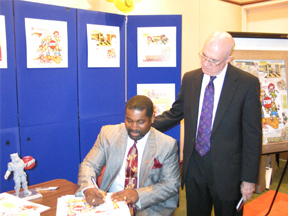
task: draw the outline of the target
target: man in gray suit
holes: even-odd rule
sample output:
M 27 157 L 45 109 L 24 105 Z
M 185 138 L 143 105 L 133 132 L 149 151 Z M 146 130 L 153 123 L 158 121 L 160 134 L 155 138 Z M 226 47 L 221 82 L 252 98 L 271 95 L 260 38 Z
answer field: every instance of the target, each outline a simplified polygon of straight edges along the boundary
M 148 97 L 138 95 L 133 97 L 127 102 L 125 112 L 125 124 L 113 125 L 107 125 L 102 128 L 94 145 L 79 167 L 78 182 L 79 188 L 76 192 L 76 196 L 85 195 L 86 201 L 94 206 L 103 203 L 107 192 L 113 192 L 112 197 L 113 200 L 124 201 L 128 204 L 133 204 L 135 215 L 160 215 L 167 216 L 172 215 L 177 207 L 180 182 L 178 150 L 178 145 L 176 140 L 162 133 L 151 127 L 154 120 L 154 107 L 152 102 Z M 124 188 L 125 181 L 127 178 L 127 161 L 128 151 L 135 141 L 137 141 L 138 156 L 138 162 L 136 182 L 137 186 L 135 189 Z M 106 164 L 106 166 L 99 192 L 93 185 L 91 181 L 91 177 L 95 178 L 100 175 L 101 171 Z
M 250 199 L 258 179 L 259 165 L 261 156 L 262 140 L 261 108 L 260 97 L 260 84 L 258 78 L 233 66 L 229 63 L 232 59 L 232 53 L 234 46 L 234 40 L 228 32 L 214 32 L 206 41 L 199 55 L 201 62 L 201 68 L 185 73 L 177 99 L 170 110 L 156 117 L 152 126 L 161 131 L 166 130 L 184 118 L 185 132 L 183 157 L 182 186 L 186 186 L 187 215 L 198 216 L 211 216 L 212 206 L 214 205 L 215 216 L 223 216 L 242 215 L 242 211 L 237 212 L 235 207 L 242 196 L 244 202 Z

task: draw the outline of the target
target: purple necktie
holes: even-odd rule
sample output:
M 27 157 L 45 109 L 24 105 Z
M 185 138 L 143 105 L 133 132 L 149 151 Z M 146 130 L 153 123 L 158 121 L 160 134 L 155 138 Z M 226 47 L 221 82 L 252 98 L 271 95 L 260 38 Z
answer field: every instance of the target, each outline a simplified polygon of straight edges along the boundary
M 214 87 L 213 80 L 217 77 L 215 76 L 210 76 L 210 81 L 206 87 L 205 90 L 202 108 L 198 129 L 196 144 L 196 149 L 201 156 L 205 155 L 210 149 L 210 144 L 211 128 L 213 112 L 214 98 Z

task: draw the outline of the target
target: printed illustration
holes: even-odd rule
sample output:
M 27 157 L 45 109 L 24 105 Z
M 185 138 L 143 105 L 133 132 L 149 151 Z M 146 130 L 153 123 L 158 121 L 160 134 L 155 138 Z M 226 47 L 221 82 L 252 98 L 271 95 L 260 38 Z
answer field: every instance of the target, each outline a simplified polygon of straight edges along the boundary
M 137 84 L 137 95 L 144 95 L 150 98 L 154 104 L 155 108 L 155 114 L 156 116 L 162 114 L 164 111 L 169 110 L 175 100 L 175 84 Z
M 176 27 L 142 27 L 137 29 L 138 56 L 138 67 L 176 67 Z
M 0 16 L 0 68 L 7 68 L 7 50 L 6 33 L 5 16 L 1 15 Z
M 26 39 L 27 53 L 27 68 L 47 68 L 68 67 L 68 52 L 67 29 L 67 22 L 47 20 L 25 18 Z
M 85 197 L 76 197 L 72 195 L 63 196 L 59 198 L 58 197 L 57 206 L 57 212 L 56 216 L 60 216 L 64 215 L 71 216 L 88 216 L 97 215 L 106 216 L 111 215 L 118 216 L 126 216 L 130 215 L 130 212 L 127 205 L 123 202 L 117 202 L 113 201 L 110 199 L 111 193 L 108 193 L 106 197 L 105 203 L 95 207 L 92 206 L 86 202 Z
M 234 65 L 246 71 L 251 73 L 259 78 L 261 86 L 260 95 L 260 99 L 262 106 L 262 117 L 263 139 L 263 143 L 272 142 L 276 142 L 283 141 L 288 139 L 288 132 L 287 117 L 287 91 L 285 67 L 285 62 L 281 60 L 235 60 Z
M 110 26 L 98 25 L 87 24 L 87 35 L 88 57 L 88 67 L 120 67 L 120 36 L 119 27 Z
M 39 213 L 48 210 L 50 207 L 45 206 L 21 199 L 17 197 L 7 193 L 1 193 L 0 196 L 0 215 L 15 216 L 23 216 L 28 215 L 32 213 Z

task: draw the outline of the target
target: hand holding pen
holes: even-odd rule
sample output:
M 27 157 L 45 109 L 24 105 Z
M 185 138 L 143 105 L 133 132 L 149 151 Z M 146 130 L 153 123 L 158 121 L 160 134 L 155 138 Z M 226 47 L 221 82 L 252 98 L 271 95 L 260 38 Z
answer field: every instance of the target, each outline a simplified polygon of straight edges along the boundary
M 92 205 L 95 206 L 102 204 L 105 202 L 106 194 L 108 194 L 104 191 L 100 190 L 95 181 L 94 177 L 91 177 L 91 180 L 95 188 L 89 188 L 84 191 L 84 192 L 86 199 L 87 202 Z

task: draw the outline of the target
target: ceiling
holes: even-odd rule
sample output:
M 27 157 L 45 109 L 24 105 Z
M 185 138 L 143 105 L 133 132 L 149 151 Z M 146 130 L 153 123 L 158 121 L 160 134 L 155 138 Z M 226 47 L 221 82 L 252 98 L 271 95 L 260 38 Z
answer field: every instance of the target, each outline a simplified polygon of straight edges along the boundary
M 257 3 L 264 2 L 272 1 L 270 0 L 219 0 L 222 1 L 238 5 L 242 6 L 245 5 Z

